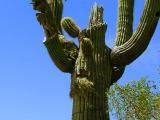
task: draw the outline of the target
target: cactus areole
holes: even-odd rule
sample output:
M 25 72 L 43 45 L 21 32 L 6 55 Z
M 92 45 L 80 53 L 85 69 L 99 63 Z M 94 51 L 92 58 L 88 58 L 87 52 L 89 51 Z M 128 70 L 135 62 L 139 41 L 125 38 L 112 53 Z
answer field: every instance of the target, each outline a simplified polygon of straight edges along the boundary
M 39 11 L 36 15 L 38 21 L 43 28 L 46 36 L 44 42 L 50 56 L 54 63 L 61 71 L 66 72 L 71 74 L 71 88 L 70 95 L 73 100 L 72 120 L 109 120 L 109 114 L 108 110 L 107 97 L 105 93 L 110 87 L 110 86 L 120 78 L 124 72 L 126 66 L 132 62 L 144 52 L 147 47 L 156 28 L 159 19 L 160 7 L 160 0 L 146 0 L 141 18 L 138 26 L 134 34 L 132 29 L 133 18 L 134 0 L 118 0 L 117 34 L 116 34 L 114 47 L 110 48 L 106 45 L 105 40 L 105 35 L 107 28 L 107 24 L 103 20 L 103 7 L 96 4 L 92 7 L 89 19 L 89 24 L 87 28 L 82 30 L 78 27 L 74 21 L 69 17 L 64 17 L 62 20 L 63 6 L 63 0 L 32 0 L 33 9 Z M 72 37 L 76 38 L 77 37 L 79 41 L 79 47 L 72 41 L 67 41 L 63 35 L 62 28 Z

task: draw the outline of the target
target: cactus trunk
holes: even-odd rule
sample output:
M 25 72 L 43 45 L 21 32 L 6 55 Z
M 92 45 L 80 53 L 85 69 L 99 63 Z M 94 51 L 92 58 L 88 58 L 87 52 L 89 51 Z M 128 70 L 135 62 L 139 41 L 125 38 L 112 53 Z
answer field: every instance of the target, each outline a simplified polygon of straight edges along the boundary
M 70 95 L 73 99 L 73 103 L 72 120 L 109 120 L 109 114 L 107 98 L 106 93 L 114 82 L 117 82 L 124 72 L 126 66 L 132 62 L 144 52 L 147 47 L 156 28 L 160 15 L 160 0 L 146 0 L 143 12 L 137 29 L 133 34 L 133 16 L 134 0 L 119 0 L 117 30 L 115 44 L 112 49 L 106 46 L 105 41 L 105 36 L 107 25 L 103 21 L 103 8 L 99 7 L 95 4 L 92 9 L 89 21 L 89 27 L 81 31 L 71 18 L 67 17 L 61 20 L 62 16 L 63 6 L 62 0 L 32 0 L 33 9 L 40 11 L 36 14 L 38 22 L 42 25 L 45 33 L 46 38 L 44 42 L 45 45 L 51 58 L 55 64 L 61 71 L 71 73 L 71 88 Z M 74 42 L 66 40 L 63 34 L 61 27 L 72 37 L 77 37 L 79 41 L 79 47 Z
M 72 116 L 72 120 L 109 120 L 109 114 L 107 113 L 108 107 L 107 101 L 107 97 L 105 93 L 109 88 L 110 83 L 111 79 L 111 70 L 112 72 L 109 61 L 109 58 L 107 62 L 102 61 L 104 56 L 99 56 L 99 54 L 97 52 L 94 57 L 96 58 L 94 59 L 89 59 L 90 63 L 88 64 L 91 68 L 90 69 L 91 74 L 90 75 L 88 78 L 92 83 L 93 81 L 94 86 L 92 91 L 84 91 L 83 94 L 77 93 L 73 94 L 73 107 Z M 77 79 L 76 76 L 77 75 L 72 75 L 72 80 Z M 107 57 L 106 55 L 106 59 L 110 57 Z M 107 51 L 108 53 L 110 52 L 108 51 Z M 96 60 L 96 61 L 93 60 L 97 59 Z M 102 50 L 101 52 L 103 53 Z
M 76 81 L 78 78 L 80 76 L 86 77 L 88 81 L 92 82 L 93 84 L 92 88 L 87 88 L 83 90 L 83 84 L 78 88 L 75 88 L 74 83 L 71 89 L 72 92 L 73 104 L 72 120 L 107 120 L 109 119 L 109 115 L 107 112 L 108 108 L 107 99 L 105 92 L 109 89 L 111 79 L 112 67 L 111 69 L 110 58 L 110 49 L 107 49 L 107 48 L 104 43 L 105 41 L 105 26 L 101 25 L 103 26 L 96 26 L 92 28 L 89 30 L 90 34 L 90 40 L 92 41 L 93 47 L 92 55 L 88 57 L 83 56 L 82 52 L 79 56 L 77 60 L 79 63 L 76 67 L 81 63 L 81 65 L 77 69 L 80 67 L 80 75 L 78 75 L 75 67 L 75 71 L 72 75 L 72 82 Z M 86 67 L 87 71 L 87 74 L 84 74 L 83 69 L 84 67 L 84 71 Z M 87 63 L 85 67 L 84 62 L 88 62 Z M 77 89 L 77 93 L 76 90 L 76 89 Z
M 79 55 L 76 62 L 75 70 L 72 75 L 71 97 L 73 98 L 73 105 L 72 120 L 109 120 L 109 112 L 107 112 L 108 108 L 106 92 L 109 88 L 111 80 L 112 66 L 111 68 L 110 57 L 110 50 L 109 48 L 105 46 L 105 34 L 107 26 L 102 21 L 102 18 L 98 18 L 97 13 L 102 16 L 103 10 L 101 7 L 99 8 L 95 5 L 91 13 L 92 18 L 90 18 L 90 22 L 91 24 L 88 29 L 84 30 L 86 34 L 85 38 L 87 36 L 88 36 L 88 40 L 90 40 L 92 44 L 92 51 L 88 51 L 88 50 L 84 51 L 81 49 L 81 45 L 83 45 L 83 41 L 84 40 L 80 41 L 80 50 Z M 86 82 L 87 80 L 93 83 L 93 86 L 89 87 L 88 89 L 83 87 L 88 87 L 83 84 L 77 88 L 73 82 L 79 80 L 81 83 L 81 81 L 83 77 L 87 78 Z M 94 21 L 96 17 L 97 20 L 101 20 L 99 23 L 95 23 Z M 85 52 L 92 52 L 91 55 L 85 55 Z M 87 64 L 84 63 L 86 62 Z
M 106 96 L 105 98 L 103 97 L 102 96 L 104 96 L 104 90 L 102 87 L 99 91 L 99 92 L 101 91 L 102 93 L 98 95 L 102 95 L 100 96 L 102 97 L 99 96 L 92 93 L 87 95 L 86 98 L 79 96 L 73 98 L 73 105 L 72 120 L 109 120 L 109 113 L 105 111 L 109 110 L 108 109 L 107 103 L 106 100 Z

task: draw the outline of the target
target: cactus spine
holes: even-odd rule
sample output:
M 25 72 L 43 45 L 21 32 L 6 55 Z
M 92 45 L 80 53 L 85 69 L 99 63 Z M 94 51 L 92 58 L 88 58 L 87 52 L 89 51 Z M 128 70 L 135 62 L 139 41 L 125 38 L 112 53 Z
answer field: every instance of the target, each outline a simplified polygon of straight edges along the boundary
M 74 23 L 72 19 L 68 17 L 62 18 L 62 13 L 63 7 L 62 0 L 32 0 L 33 4 L 33 9 L 38 10 L 37 17 L 38 21 L 43 27 L 46 37 L 44 43 L 47 48 L 49 54 L 51 58 L 55 64 L 61 71 L 71 73 L 71 90 L 70 94 L 73 100 L 72 120 L 109 120 L 109 114 L 108 110 L 107 99 L 105 92 L 109 89 L 111 85 L 119 79 L 123 74 L 125 70 L 126 65 L 130 64 L 133 61 L 143 53 L 147 47 L 156 28 L 159 19 L 160 7 L 160 0 L 146 0 L 143 12 L 138 26 L 135 32 L 133 34 L 133 16 L 134 0 L 119 0 L 117 26 L 117 31 L 116 36 L 115 43 L 113 48 L 109 48 L 105 43 L 105 33 L 107 29 L 107 25 L 103 21 L 103 7 L 100 7 L 95 4 L 93 7 L 90 15 L 88 28 L 81 31 L 78 26 Z M 62 33 L 61 25 L 68 34 L 72 37 L 77 37 L 79 40 L 79 47 L 74 42 L 66 40 Z

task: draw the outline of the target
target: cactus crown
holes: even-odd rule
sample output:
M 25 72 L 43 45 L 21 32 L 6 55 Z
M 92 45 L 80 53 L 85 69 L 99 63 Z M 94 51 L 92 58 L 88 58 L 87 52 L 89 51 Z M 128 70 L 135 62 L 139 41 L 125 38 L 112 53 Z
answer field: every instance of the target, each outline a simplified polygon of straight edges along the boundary
M 89 27 L 96 25 L 100 24 L 98 23 L 103 23 L 103 7 L 102 6 L 98 6 L 96 2 L 94 6 L 93 5 L 91 12 L 92 10 L 92 12 L 89 18 Z

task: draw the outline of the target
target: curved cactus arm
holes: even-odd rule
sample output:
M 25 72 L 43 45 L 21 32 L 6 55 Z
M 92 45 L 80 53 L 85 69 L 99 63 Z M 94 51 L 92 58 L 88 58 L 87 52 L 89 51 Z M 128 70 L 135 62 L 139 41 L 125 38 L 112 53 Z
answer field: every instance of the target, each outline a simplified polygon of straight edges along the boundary
M 133 14 L 134 4 L 134 0 L 118 0 L 118 10 L 117 27 L 116 37 L 115 41 L 114 46 L 120 46 L 122 45 L 132 36 L 133 32 Z M 112 73 L 111 84 L 109 85 L 113 85 L 113 83 L 117 82 L 122 76 L 124 72 L 125 68 L 125 66 L 118 68 L 120 67 L 111 66 L 113 67 L 112 69 Z
M 117 46 L 119 46 L 123 44 L 132 36 L 133 30 L 133 14 L 134 4 L 134 0 L 118 0 L 118 12 L 117 27 L 116 37 L 114 45 Z
M 137 29 L 130 39 L 127 42 L 120 46 L 116 47 L 113 48 L 111 52 L 111 56 L 112 64 L 115 66 L 123 66 L 129 64 L 133 61 L 144 52 L 147 47 L 156 28 L 158 22 L 159 16 L 157 16 L 157 12 L 158 14 L 160 10 L 160 0 L 146 0 L 145 5 L 140 21 Z
M 72 73 L 72 72 L 74 68 L 74 64 L 78 55 L 78 47 L 71 41 L 67 41 L 62 34 L 62 32 L 60 22 L 62 17 L 62 13 L 63 7 L 62 0 L 47 0 L 49 1 L 43 0 L 32 0 L 33 8 L 33 9 L 38 11 L 40 12 L 36 14 L 38 22 L 42 25 L 45 33 L 46 39 L 45 37 L 44 43 L 47 48 L 49 54 L 51 58 L 55 64 L 61 71 L 66 72 Z
M 46 38 L 46 40 L 44 40 L 44 43 L 47 48 L 48 51 L 51 58 L 55 64 L 61 71 L 66 72 L 72 73 L 74 69 L 75 62 L 77 58 L 78 54 L 78 49 L 75 44 L 71 41 L 67 41 L 64 37 L 65 36 L 58 34 L 54 34 L 56 35 L 49 37 L 51 38 Z

